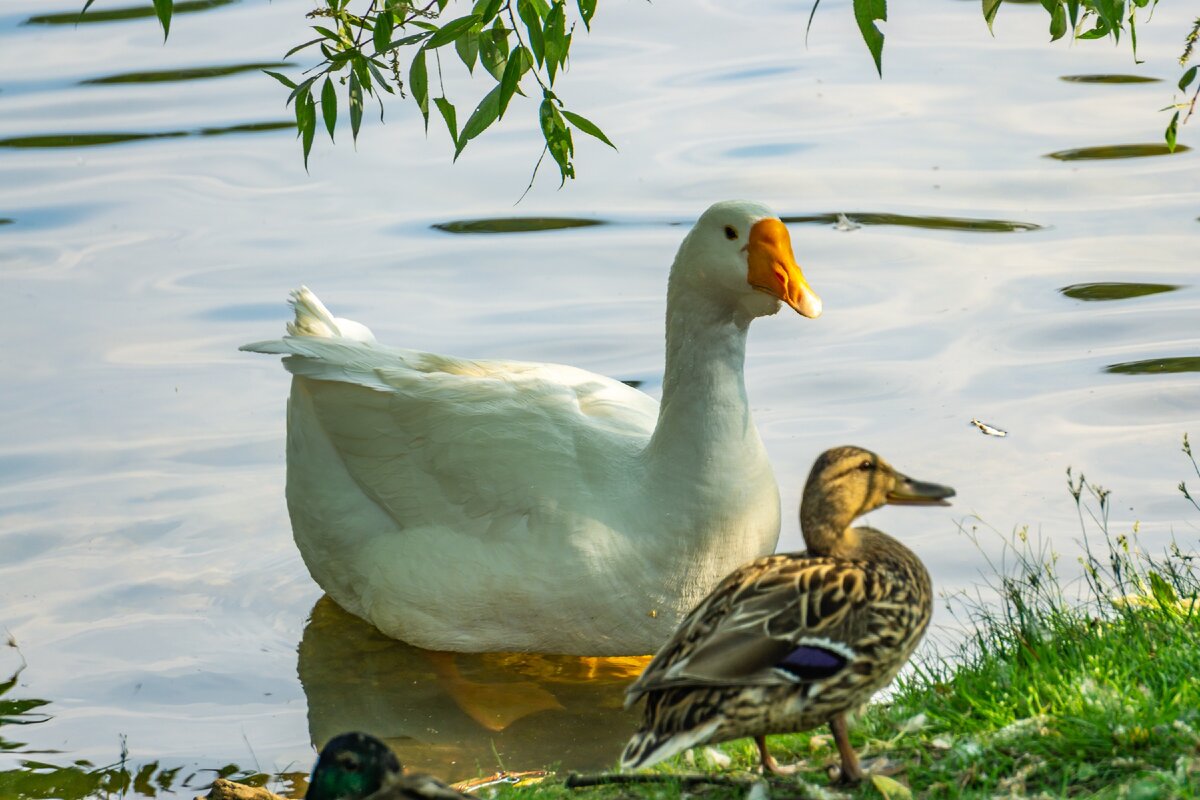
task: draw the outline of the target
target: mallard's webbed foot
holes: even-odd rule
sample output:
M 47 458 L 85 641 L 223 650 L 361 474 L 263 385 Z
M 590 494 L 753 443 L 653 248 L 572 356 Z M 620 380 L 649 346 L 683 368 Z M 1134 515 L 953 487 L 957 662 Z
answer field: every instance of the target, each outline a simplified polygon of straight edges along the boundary
M 769 752 L 764 735 L 755 737 L 755 739 L 760 755 L 764 772 L 779 777 L 789 777 L 795 774 L 797 770 L 797 765 L 781 766 Z

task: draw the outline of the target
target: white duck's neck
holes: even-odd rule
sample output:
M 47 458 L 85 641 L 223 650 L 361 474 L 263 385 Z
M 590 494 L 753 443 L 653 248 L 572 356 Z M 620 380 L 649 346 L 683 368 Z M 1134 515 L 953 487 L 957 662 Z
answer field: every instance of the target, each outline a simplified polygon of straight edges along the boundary
M 750 317 L 731 303 L 722 301 L 673 279 L 668 286 L 666 325 L 666 351 L 663 390 L 656 429 L 646 451 L 651 460 L 666 459 L 676 464 L 689 464 L 693 467 L 710 463 L 713 468 L 721 468 L 711 460 L 718 454 L 740 453 L 742 457 L 755 458 L 761 449 L 761 442 L 751 419 L 743 375 L 746 338 Z

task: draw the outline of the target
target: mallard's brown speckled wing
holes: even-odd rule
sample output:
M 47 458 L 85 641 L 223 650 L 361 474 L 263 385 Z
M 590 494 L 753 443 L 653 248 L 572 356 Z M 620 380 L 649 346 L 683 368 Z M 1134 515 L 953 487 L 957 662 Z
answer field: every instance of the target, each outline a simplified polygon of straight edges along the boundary
M 671 640 L 663 647 L 627 692 L 627 707 L 648 691 L 680 686 L 793 684 L 805 676 L 787 666 L 797 660 L 810 663 L 826 658 L 825 672 L 832 675 L 856 656 L 855 643 L 865 635 L 870 625 L 870 604 L 887 594 L 887 584 L 894 579 L 889 570 L 865 562 L 790 554 L 763 557 L 740 568 L 730 575 L 687 617 Z

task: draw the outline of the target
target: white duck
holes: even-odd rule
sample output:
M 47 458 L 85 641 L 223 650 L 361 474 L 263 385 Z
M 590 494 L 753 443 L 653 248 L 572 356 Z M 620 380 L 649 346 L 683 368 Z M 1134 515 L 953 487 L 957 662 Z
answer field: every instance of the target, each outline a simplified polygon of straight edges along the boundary
M 618 381 L 566 365 L 471 360 L 381 346 L 364 326 L 334 317 L 306 287 L 291 294 L 297 319 L 282 339 L 246 345 L 242 350 L 285 355 L 284 365 L 294 375 L 288 411 L 287 499 L 296 543 L 314 579 L 338 604 L 392 636 L 425 648 L 458 651 L 527 651 L 589 655 L 646 654 L 660 648 L 688 612 L 734 567 L 775 550 L 780 521 L 777 484 L 750 414 L 743 378 L 745 339 L 750 320 L 778 312 L 781 299 L 805 317 L 819 317 L 822 305 L 796 264 L 786 226 L 761 204 L 729 200 L 709 207 L 683 241 L 669 275 L 666 318 L 666 358 L 661 404 Z

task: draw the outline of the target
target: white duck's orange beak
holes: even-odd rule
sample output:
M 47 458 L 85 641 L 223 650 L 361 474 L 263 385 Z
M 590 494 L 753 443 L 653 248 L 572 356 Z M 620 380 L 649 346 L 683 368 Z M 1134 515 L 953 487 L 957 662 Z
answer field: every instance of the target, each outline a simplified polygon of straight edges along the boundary
M 763 218 L 751 227 L 747 248 L 748 258 L 748 281 L 751 286 L 774 296 L 786 303 L 803 316 L 816 319 L 822 312 L 822 302 L 819 296 L 811 289 L 795 259 L 787 227 L 778 218 Z

